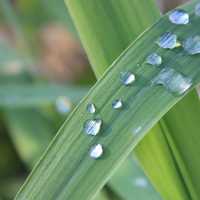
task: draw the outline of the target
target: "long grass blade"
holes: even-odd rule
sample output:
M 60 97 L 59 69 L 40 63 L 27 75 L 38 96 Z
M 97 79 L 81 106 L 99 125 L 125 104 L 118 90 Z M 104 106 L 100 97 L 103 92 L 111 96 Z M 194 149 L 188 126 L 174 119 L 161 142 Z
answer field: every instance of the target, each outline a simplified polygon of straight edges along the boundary
M 170 199 L 174 198 L 179 199 L 187 198 L 188 188 L 185 188 L 185 182 L 183 185 L 183 176 L 187 177 L 190 172 L 190 170 L 185 174 L 180 174 L 180 170 L 176 167 L 177 163 L 173 161 L 175 160 L 174 153 L 165 137 L 162 137 L 166 130 L 161 128 L 160 124 L 150 132 L 152 133 L 146 137 L 136 148 L 136 152 L 137 156 L 142 163 L 145 170 L 157 188 L 166 199 Z M 98 37 L 105 41 L 109 40 L 103 47 L 101 42 L 94 45 L 89 42 L 90 38 L 97 37 L 89 32 L 94 32 L 94 28 L 98 23 L 98 28 L 104 30 L 107 25 L 104 22 L 106 17 L 109 17 L 110 10 L 116 10 L 115 6 L 121 4 L 115 1 L 109 11 L 105 10 L 103 16 L 91 19 L 88 15 L 92 15 L 92 9 L 85 4 L 81 5 L 81 3 L 75 2 L 71 10 L 76 24 L 82 37 L 83 42 L 90 55 L 90 51 L 97 52 L 93 50 L 105 49 L 115 53 L 117 48 L 122 51 L 122 47 L 113 39 L 114 46 L 108 36 L 111 36 L 115 30 L 115 24 L 121 24 L 122 19 L 125 25 L 136 23 L 133 30 L 129 29 L 134 40 L 134 35 L 132 32 L 137 33 L 137 20 L 134 21 L 132 17 L 126 18 L 125 19 L 120 15 L 121 11 L 119 8 L 117 15 L 116 12 L 113 18 L 113 23 L 110 23 L 110 29 L 105 29 L 107 30 L 106 34 L 99 32 Z M 195 96 L 195 91 L 190 98 L 190 102 L 185 99 L 181 102 L 182 106 L 177 105 L 175 111 L 166 115 L 168 116 L 172 115 L 179 116 L 178 121 L 182 122 L 182 114 L 183 112 L 192 114 L 193 112 L 190 108 L 190 104 L 196 105 L 196 114 L 198 117 L 199 101 Z M 139 4 L 134 5 L 134 12 L 139 7 L 144 9 L 140 18 L 148 19 L 150 24 L 152 19 L 153 18 L 148 18 L 148 13 L 152 13 L 150 2 L 148 2 L 148 9 L 145 10 L 145 6 L 143 6 L 143 2 Z M 191 129 L 186 123 L 182 124 L 182 128 L 187 132 L 190 131 L 195 138 L 197 136 L 199 123 L 195 119 L 190 121 L 192 121 L 193 127 L 197 127 L 195 129 Z M 97 63 L 106 64 L 101 62 L 102 58 L 92 55 L 91 56 L 96 63 L 93 67 L 95 71 L 102 69 L 104 68 Z M 179 129 L 175 130 L 171 129 L 165 133 L 168 134 L 179 136 L 179 143 L 183 142 L 181 136 L 183 130 Z M 121 37 L 118 41 L 125 40 L 129 41 L 128 34 L 126 37 L 126 29 L 122 26 L 120 26 L 121 30 Z M 104 59 L 114 59 L 115 57 L 112 53 L 104 55 Z M 94 7 L 98 8 L 98 2 L 92 1 L 94 2 L 90 2 Z M 131 7 L 129 1 L 124 1 L 123 3 Z M 157 144 L 157 139 L 158 141 L 162 138 L 162 145 Z M 143 156 L 145 155 L 156 154 L 157 151 L 158 156 Z M 107 2 L 101 2 L 101 6 L 105 5 L 107 8 Z M 187 160 L 183 155 L 182 162 L 187 162 Z M 102 9 L 96 9 L 95 12 L 103 12 Z M 167 181 L 163 181 L 163 174 L 165 174 Z M 197 178 L 199 176 L 198 169 L 195 173 Z M 187 153 L 188 155 L 192 156 L 194 152 Z M 152 167 L 151 163 L 155 163 L 155 166 Z M 179 183 L 174 184 L 174 179 Z M 156 173 L 159 169 L 162 173 Z M 171 188 L 175 185 L 173 192 Z M 190 174 L 195 174 L 193 170 Z M 189 193 L 194 193 L 194 191 L 190 191 Z M 84 23 L 84 27 L 80 25 Z M 165 123 L 163 119 L 162 124 Z M 190 139 L 186 140 L 190 142 Z M 197 164 L 196 161 L 193 162 Z M 87 23 L 83 22 L 87 21 Z M 142 25 L 140 25 L 141 29 Z
M 77 86 L 72 86 L 68 85 L 68 86 L 52 84 L 14 84 L 1 84 L 0 87 L 0 106 L 5 108 L 28 107 L 35 107 L 49 105 L 54 105 L 56 104 L 56 100 L 60 97 L 64 97 L 74 104 L 78 103 L 81 99 L 87 92 L 89 89 L 89 87 Z
M 194 32 L 198 34 L 197 26 L 199 19 L 193 16 L 191 25 L 183 27 L 172 26 L 166 17 L 164 17 L 134 43 L 110 68 L 91 90 L 88 95 L 73 112 L 65 123 L 39 163 L 29 178 L 24 186 L 17 195 L 16 199 L 56 199 L 91 199 L 96 193 L 105 183 L 116 169 L 143 137 L 148 130 L 176 103 L 183 97 L 181 96 L 175 96 L 168 90 L 160 86 L 152 86 L 152 82 L 162 69 L 152 68 L 143 61 L 150 52 L 156 51 L 162 55 L 173 68 L 193 80 L 193 85 L 197 84 L 200 80 L 200 73 L 198 68 L 199 56 L 184 56 L 181 54 L 177 59 L 177 54 L 183 51 L 181 48 L 175 51 L 168 51 L 158 48 L 154 42 L 163 34 L 163 28 L 177 33 L 180 38 L 185 38 Z M 87 103 L 94 102 L 99 110 L 95 117 L 102 118 L 104 125 L 99 136 L 92 138 L 84 134 L 84 125 L 85 121 L 91 118 L 91 114 L 86 112 Z M 130 90 L 123 86 L 119 80 L 120 72 L 131 71 L 136 74 L 137 79 L 134 85 Z M 92 160 L 88 154 L 89 149 L 96 143 L 102 143 L 106 152 L 100 160 Z M 111 110 L 111 102 L 118 97 L 123 97 L 126 107 L 119 113 Z M 191 14 L 194 9 L 194 3 L 186 8 Z M 133 134 L 134 130 L 137 131 L 140 126 L 138 135 Z M 131 119 L 133 124 L 128 123 Z M 189 62 L 191 67 L 187 68 Z

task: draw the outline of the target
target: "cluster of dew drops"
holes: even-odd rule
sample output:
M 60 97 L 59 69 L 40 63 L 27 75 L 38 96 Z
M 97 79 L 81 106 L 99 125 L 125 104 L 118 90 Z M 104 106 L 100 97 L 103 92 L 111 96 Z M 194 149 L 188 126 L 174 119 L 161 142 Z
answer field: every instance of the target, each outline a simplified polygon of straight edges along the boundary
M 186 77 L 174 69 L 169 67 L 164 67 L 159 73 L 153 80 L 153 84 L 159 85 L 163 85 L 166 89 L 173 93 L 177 95 L 181 95 L 187 91 L 192 85 L 192 81 L 190 78 Z M 200 54 L 200 37 L 198 35 L 186 38 L 186 40 L 182 42 L 178 41 L 178 38 L 176 34 L 170 32 L 166 32 L 155 42 L 160 48 L 172 50 L 173 49 L 182 46 L 184 50 L 190 55 Z M 170 22 L 177 25 L 186 25 L 190 23 L 190 18 L 189 14 L 185 11 L 181 9 L 176 9 L 171 12 L 168 17 Z M 92 119 L 85 122 L 84 126 L 84 130 L 86 134 L 94 137 L 100 132 L 103 122 L 101 119 Z M 126 86 L 131 86 L 135 82 L 136 78 L 135 74 L 128 72 L 121 72 L 120 77 L 122 83 Z M 92 146 L 89 152 L 90 157 L 93 159 L 98 159 L 103 155 L 104 151 L 102 144 L 97 144 Z M 160 66 L 162 63 L 162 57 L 155 52 L 147 56 L 146 61 L 147 64 L 155 66 Z M 117 99 L 112 102 L 112 108 L 116 110 L 120 110 L 123 106 L 123 102 L 121 99 Z M 96 114 L 96 105 L 90 102 L 87 106 L 87 111 L 91 114 Z M 200 3 L 198 3 L 195 8 L 195 14 L 200 17 Z

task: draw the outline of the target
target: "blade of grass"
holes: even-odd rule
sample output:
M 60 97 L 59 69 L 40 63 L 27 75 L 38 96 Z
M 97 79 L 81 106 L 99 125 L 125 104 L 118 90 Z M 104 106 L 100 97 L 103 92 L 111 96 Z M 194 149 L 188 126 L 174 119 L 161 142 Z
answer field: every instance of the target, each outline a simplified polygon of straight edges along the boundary
M 68 86 L 52 84 L 32 84 L 28 83 L 30 84 L 5 84 L 0 85 L 0 106 L 5 108 L 7 107 L 9 108 L 14 107 L 12 108 L 21 107 L 34 107 L 55 104 L 56 100 L 61 96 L 65 97 L 75 104 L 80 101 L 81 98 L 86 94 L 89 89 L 89 87 L 77 86 Z
M 95 73 L 97 77 L 100 77 L 108 67 L 121 53 L 140 33 L 157 19 L 158 13 L 155 5 L 152 0 L 147 1 L 145 0 L 141 0 L 140 3 L 141 7 L 137 6 L 138 2 L 137 0 L 129 0 L 119 1 L 112 0 L 108 1 L 104 0 L 100 2 L 96 0 L 92 1 L 87 1 L 85 0 L 81 1 L 77 1 L 72 2 L 67 0 L 66 2 L 74 20 L 74 22 L 80 34 L 80 38 L 83 44 L 93 68 Z M 145 19 L 143 16 L 144 14 L 142 9 L 146 9 L 150 8 L 151 12 L 145 14 Z M 139 8 L 134 10 L 134 6 L 135 7 Z M 133 20 L 135 18 L 139 21 Z M 107 48 L 111 46 L 113 48 Z
M 91 90 L 88 95 L 79 105 L 69 117 L 57 135 L 23 187 L 17 195 L 16 199 L 59 199 L 91 199 L 106 182 L 116 169 L 143 137 L 148 130 L 176 103 L 183 97 L 173 95 L 167 90 L 162 87 L 155 87 L 150 84 L 155 77 L 157 76 L 161 69 L 151 68 L 143 62 L 145 57 L 154 50 L 160 53 L 170 64 L 174 68 L 192 79 L 195 86 L 200 80 L 200 73 L 198 65 L 200 59 L 199 56 L 185 56 L 177 57 L 177 51 L 182 53 L 182 49 L 175 51 L 168 51 L 158 48 L 154 42 L 163 32 L 166 29 L 177 33 L 180 38 L 185 38 L 192 33 L 198 34 L 199 30 L 196 28 L 200 18 L 191 17 L 192 22 L 190 25 L 183 27 L 172 26 L 166 17 L 164 17 L 143 35 L 133 44 L 129 48 L 110 68 Z M 102 117 L 104 124 L 101 134 L 94 138 L 85 136 L 83 128 L 85 121 L 91 118 L 90 114 L 86 112 L 86 107 L 89 102 L 94 102 L 99 110 L 95 117 Z M 130 90 L 122 86 L 119 77 L 121 71 L 130 71 L 134 72 L 137 76 L 137 81 Z M 103 158 L 97 161 L 91 159 L 88 154 L 90 148 L 94 143 L 99 143 L 103 144 L 105 151 Z M 116 112 L 110 112 L 112 100 L 122 96 L 127 106 L 120 114 Z M 194 9 L 194 3 L 185 8 L 191 13 Z M 141 127 L 139 134 L 134 136 L 133 131 L 139 127 Z M 190 62 L 190 68 L 187 67 Z M 133 124 L 129 123 L 131 119 Z M 136 65 L 141 62 L 140 66 Z
M 47 120 L 38 110 L 34 109 L 8 109 L 8 108 L 5 110 L 4 119 L 10 133 L 10 135 L 19 155 L 26 165 L 32 168 L 36 161 L 41 155 L 48 145 L 53 136 L 53 135 L 56 130 L 56 126 L 50 121 L 52 120 Z
M 97 196 L 95 199 L 96 200 L 112 200 L 110 199 L 109 199 L 106 193 L 106 191 L 102 190 Z
M 109 29 L 107 29 L 107 24 L 104 23 L 106 17 L 109 18 L 110 10 L 116 10 L 115 7 L 121 3 L 115 1 L 113 7 L 110 6 L 109 10 L 100 8 L 99 4 L 101 4 L 101 7 L 105 6 L 107 9 L 107 2 L 101 1 L 101 3 L 93 1 L 91 3 L 89 0 L 87 4 L 79 2 L 78 3 L 74 2 L 74 4 L 71 10 L 75 23 L 79 30 L 82 39 L 86 49 L 89 55 L 91 55 L 90 59 L 95 60 L 93 67 L 94 71 L 99 71 L 105 63 L 101 60 L 108 59 L 108 54 L 102 55 L 103 58 L 97 57 L 89 52 L 97 52 L 97 50 L 101 51 L 103 49 L 109 50 L 111 52 L 116 52 L 116 48 L 122 51 L 120 44 L 115 41 L 115 39 L 111 39 L 111 37 L 116 28 L 114 24 L 120 24 L 123 19 L 125 25 L 130 24 L 134 24 L 134 21 L 132 17 L 129 17 L 128 21 L 121 16 L 122 12 L 114 13 L 112 18 L 113 22 L 110 23 Z M 176 166 L 176 163 L 173 162 L 174 157 L 173 152 L 169 149 L 168 141 L 164 138 L 159 136 L 159 134 L 163 134 L 166 132 L 158 126 L 156 129 L 153 129 L 154 133 L 151 130 L 151 134 L 144 139 L 136 149 L 136 153 L 139 159 L 141 158 L 141 161 L 145 170 L 151 178 L 156 185 L 157 189 L 168 199 L 176 198 L 177 199 L 182 199 L 182 193 L 184 193 L 185 187 L 182 183 L 182 177 L 180 177 L 179 172 Z M 194 98 L 194 94 L 191 94 L 193 101 L 188 102 L 187 100 L 183 100 L 185 106 L 184 107 L 177 106 L 175 113 L 181 116 L 183 111 L 183 108 L 185 113 L 190 112 L 192 116 L 192 112 L 190 109 L 190 104 L 192 103 L 197 107 L 196 112 L 198 112 L 199 108 L 199 102 L 197 98 Z M 149 19 L 147 14 L 153 12 L 149 9 L 152 5 L 148 5 L 148 9 L 145 9 L 141 1 L 141 4 L 135 5 L 133 11 L 137 10 L 137 6 L 142 7 L 146 11 L 140 12 L 144 15 L 140 16 Z M 174 185 L 174 174 L 176 174 L 176 177 L 179 187 L 175 187 L 176 192 L 166 189 L 168 185 Z M 144 157 L 145 151 L 147 155 L 148 154 L 152 154 L 156 151 L 164 152 L 163 156 Z M 125 40 L 129 41 L 128 37 L 123 36 L 126 34 L 126 30 L 121 25 L 121 37 L 118 41 Z M 162 173 L 158 174 L 154 174 L 158 168 L 165 169 L 161 172 L 167 176 L 168 173 L 167 181 L 163 181 Z M 192 120 L 195 128 L 192 133 L 195 136 L 200 128 L 196 128 L 200 124 L 194 120 Z M 95 15 L 92 19 L 91 17 L 93 14 L 92 6 L 88 7 L 89 2 L 96 8 L 95 13 L 99 13 L 95 19 Z M 105 35 L 105 33 L 98 32 L 98 39 L 96 36 L 97 34 L 91 34 L 95 32 L 95 28 L 98 24 L 98 30 L 107 30 Z M 157 147 L 153 141 L 159 139 L 162 138 L 163 142 L 162 141 L 163 147 L 157 144 Z M 190 127 L 185 123 L 183 128 L 186 132 L 191 131 Z M 157 168 L 151 169 L 152 168 L 151 163 L 157 163 Z M 181 134 L 181 130 L 171 133 L 177 135 L 177 136 Z M 116 57 L 111 53 L 109 53 L 110 59 L 114 59 Z M 138 33 L 134 26 L 134 30 L 130 30 L 129 35 L 132 31 Z M 97 40 L 96 44 L 91 43 L 91 38 L 93 42 L 93 40 Z M 182 158 L 185 163 L 187 159 L 183 156 Z M 198 171 L 196 171 L 196 176 L 199 177 Z M 101 40 L 105 41 L 103 47 Z M 131 6 L 130 2 L 128 2 L 127 6 Z M 178 120 L 183 121 L 180 116 Z M 188 152 L 188 155 L 192 156 L 192 150 L 190 155 Z M 126 5 L 127 1 L 122 2 Z M 181 136 L 178 141 L 181 142 Z M 169 171 L 166 173 L 166 168 Z M 111 44 L 113 40 L 114 45 Z M 189 192 L 194 193 L 193 190 Z M 117 48 L 116 44 L 119 44 Z M 162 162 L 159 162 L 161 158 Z M 104 12 L 104 15 L 101 13 Z
M 134 195 L 135 200 L 136 199 L 147 200 L 161 200 L 161 198 L 158 193 L 155 192 L 154 188 L 152 188 L 151 184 L 146 177 L 138 164 L 135 159 L 131 156 L 130 158 L 125 161 L 124 162 L 120 167 L 115 174 L 108 183 L 109 186 L 118 194 L 124 199 L 127 200 L 132 200 Z

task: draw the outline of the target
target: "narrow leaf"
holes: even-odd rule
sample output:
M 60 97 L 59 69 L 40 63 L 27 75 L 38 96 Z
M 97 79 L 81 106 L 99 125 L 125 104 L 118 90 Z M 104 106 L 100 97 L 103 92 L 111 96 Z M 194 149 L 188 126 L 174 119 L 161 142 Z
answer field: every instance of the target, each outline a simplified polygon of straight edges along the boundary
M 184 27 L 172 26 L 167 17 L 164 17 L 136 41 L 110 68 L 91 90 L 88 95 L 79 105 L 69 117 L 29 178 L 24 186 L 17 195 L 16 199 L 70 199 L 91 199 L 96 193 L 106 182 L 116 169 L 132 150 L 135 145 L 140 141 L 148 130 L 176 103 L 184 96 L 175 96 L 168 90 L 162 86 L 158 86 L 152 85 L 152 81 L 159 76 L 164 65 L 160 68 L 151 67 L 144 62 L 146 56 L 155 51 L 162 55 L 169 65 L 178 72 L 191 79 L 194 85 L 200 81 L 200 72 L 198 65 L 200 58 L 199 56 L 191 56 L 184 54 L 182 48 L 169 51 L 158 48 L 155 42 L 163 33 L 163 29 L 175 32 L 181 38 L 185 39 L 192 33 L 199 33 L 197 26 L 200 18 L 191 17 L 192 23 Z M 98 136 L 94 138 L 86 135 L 83 127 L 86 121 L 92 118 L 90 114 L 86 112 L 86 107 L 89 102 L 94 102 L 99 110 L 95 116 L 103 120 L 103 127 Z M 120 72 L 131 71 L 136 75 L 136 81 L 130 89 L 123 85 L 119 78 Z M 94 160 L 88 155 L 91 147 L 98 143 L 102 144 L 105 152 L 100 160 Z M 113 100 L 122 96 L 126 106 L 120 112 L 112 109 L 111 105 Z M 194 3 L 186 8 L 192 13 L 194 9 Z M 176 81 L 178 86 L 180 81 Z M 132 123 L 128 123 L 131 119 Z M 137 131 L 138 135 L 134 135 Z M 188 67 L 189 62 L 191 67 Z

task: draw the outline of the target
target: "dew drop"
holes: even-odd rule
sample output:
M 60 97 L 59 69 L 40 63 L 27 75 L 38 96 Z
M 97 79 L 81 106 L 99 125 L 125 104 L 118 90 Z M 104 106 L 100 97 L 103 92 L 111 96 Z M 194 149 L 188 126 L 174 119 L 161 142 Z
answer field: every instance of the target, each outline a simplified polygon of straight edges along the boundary
M 98 145 L 94 145 L 90 150 L 90 157 L 94 159 L 96 159 L 100 158 L 103 154 L 103 148 L 101 144 L 96 144 Z
M 120 99 L 116 99 L 118 100 L 114 100 L 112 103 L 112 107 L 115 109 L 119 109 L 122 108 L 123 104 L 122 100 Z
M 90 120 L 86 121 L 84 125 L 84 129 L 86 133 L 86 134 L 90 135 L 95 136 L 99 133 L 102 125 L 102 120 L 100 119 L 93 119 L 95 120 Z
M 184 50 L 190 55 L 192 55 L 199 54 L 200 52 L 200 36 L 198 35 L 189 37 L 184 41 L 183 46 Z
M 174 34 L 170 32 L 167 32 L 165 33 L 160 37 L 156 43 L 162 48 L 167 49 L 172 49 L 176 47 L 177 47 L 177 35 Z
M 96 108 L 94 104 L 93 103 L 89 103 L 87 106 L 87 112 L 93 114 L 96 112 Z
M 57 98 L 56 101 L 56 108 L 59 113 L 64 114 L 68 113 L 70 110 L 72 106 L 71 102 L 65 97 L 63 96 L 61 96 Z
M 142 126 L 140 126 L 136 128 L 133 130 L 133 135 L 136 136 L 139 134 L 142 129 Z
M 196 16 L 200 16 L 200 3 L 198 3 L 195 7 L 195 12 Z
M 162 64 L 162 57 L 160 56 L 156 53 L 154 53 L 150 54 L 146 59 L 146 62 L 151 65 L 157 65 L 157 66 Z
M 169 15 L 169 19 L 172 23 L 176 24 L 181 25 L 181 24 L 184 25 L 189 23 L 189 15 L 186 11 L 179 9 L 175 9 L 177 10 L 173 10 Z
M 142 188 L 146 188 L 148 186 L 148 182 L 145 178 L 141 177 L 137 177 L 139 178 L 136 178 L 134 182 L 136 186 Z
M 185 93 L 192 85 L 192 81 L 191 79 L 186 77 L 172 68 L 167 67 L 163 69 L 162 69 L 160 73 L 157 75 L 153 81 L 153 84 L 159 85 L 163 85 L 164 87 L 175 95 L 181 95 Z
M 135 75 L 133 73 L 129 72 L 121 72 L 121 80 L 123 84 L 127 86 L 132 84 L 135 80 Z

